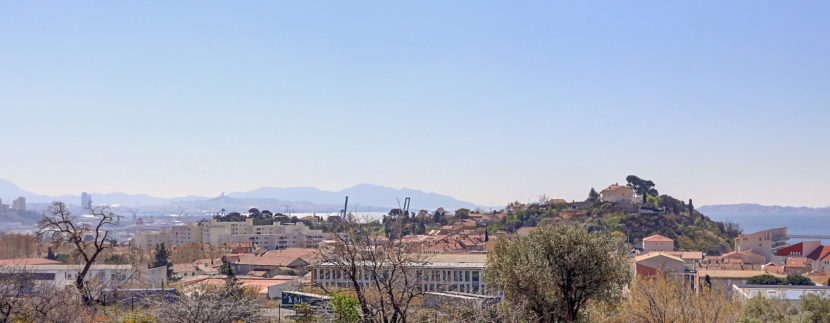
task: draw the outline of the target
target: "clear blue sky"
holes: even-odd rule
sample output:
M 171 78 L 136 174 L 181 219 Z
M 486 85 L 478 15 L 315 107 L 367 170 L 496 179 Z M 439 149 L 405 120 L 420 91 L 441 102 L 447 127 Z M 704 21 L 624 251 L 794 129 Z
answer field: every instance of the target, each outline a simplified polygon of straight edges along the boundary
M 680 198 L 695 198 L 696 205 L 741 202 L 818 206 L 830 205 L 830 37 L 830 2 L 735 1 L 582 3 L 453 1 L 365 2 L 89 2 L 8 1 L 0 3 L 0 177 L 40 194 L 117 191 L 165 196 L 210 195 L 265 186 L 311 186 L 335 190 L 361 183 L 421 189 L 493 206 L 542 195 L 582 200 L 591 187 L 601 188 L 635 174 L 654 180 L 660 190 Z

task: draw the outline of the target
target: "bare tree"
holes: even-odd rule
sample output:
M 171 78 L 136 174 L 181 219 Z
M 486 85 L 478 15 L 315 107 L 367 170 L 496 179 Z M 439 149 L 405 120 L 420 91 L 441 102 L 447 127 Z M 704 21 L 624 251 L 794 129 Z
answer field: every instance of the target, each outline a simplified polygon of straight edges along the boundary
M 412 301 L 423 294 L 422 282 L 427 255 L 421 253 L 418 244 L 408 244 L 400 239 L 388 239 L 371 235 L 364 226 L 355 221 L 345 221 L 339 224 L 338 231 L 334 236 L 335 242 L 333 246 L 319 248 L 323 266 L 343 275 L 349 281 L 348 288 L 353 289 L 358 300 L 365 322 L 406 322 Z M 317 285 L 322 288 L 328 292 L 327 286 Z
M 25 267 L 15 266 L 0 267 L 0 322 L 82 322 L 88 315 L 87 308 L 77 307 L 77 293 L 73 290 L 69 290 L 55 286 L 52 282 L 47 282 L 34 279 L 33 275 Z
M 627 322 L 660 323 L 669 322 L 702 322 L 709 323 L 734 322 L 742 312 L 742 303 L 733 299 L 722 292 L 718 293 L 709 288 L 705 288 L 698 292 L 694 291 L 678 277 L 672 277 L 662 272 L 658 272 L 658 274 L 651 277 L 641 277 L 631 284 L 631 291 L 627 300 L 621 305 L 621 311 L 616 314 Z
M 256 296 L 257 291 L 245 288 L 232 278 L 228 278 L 224 286 L 218 286 L 204 283 L 193 286 L 192 288 L 181 293 L 172 301 L 165 296 L 161 298 L 152 298 L 149 305 L 155 310 L 155 315 L 159 322 L 184 322 L 188 323 L 205 322 L 261 322 L 264 308 L 263 303 Z
M 84 261 L 82 269 L 76 277 L 75 284 L 85 304 L 90 305 L 96 300 L 86 287 L 86 278 L 87 274 L 101 252 L 108 247 L 107 240 L 109 233 L 104 227 L 113 224 L 114 213 L 108 211 L 106 206 L 93 207 L 90 202 L 87 208 L 92 217 L 92 223 L 84 223 L 71 213 L 63 202 L 56 201 L 44 212 L 43 218 L 38 224 L 39 230 L 37 235 L 50 239 L 55 245 L 68 244 L 74 246 L 75 250 Z M 90 235 L 92 239 L 85 239 Z

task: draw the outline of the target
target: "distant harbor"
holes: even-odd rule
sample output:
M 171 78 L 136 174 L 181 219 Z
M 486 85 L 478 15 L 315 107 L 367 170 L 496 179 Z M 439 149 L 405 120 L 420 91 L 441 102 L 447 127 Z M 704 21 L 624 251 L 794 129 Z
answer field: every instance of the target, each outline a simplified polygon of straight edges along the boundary
M 810 214 L 756 214 L 740 213 L 736 214 L 707 212 L 706 215 L 712 219 L 718 221 L 727 221 L 737 223 L 740 225 L 744 233 L 748 233 L 760 231 L 767 229 L 781 227 L 787 227 L 789 235 L 830 235 L 830 213 Z M 790 239 L 790 243 L 795 243 L 806 240 L 816 240 L 814 239 L 794 239 Z M 822 239 L 822 244 L 830 244 L 830 239 Z

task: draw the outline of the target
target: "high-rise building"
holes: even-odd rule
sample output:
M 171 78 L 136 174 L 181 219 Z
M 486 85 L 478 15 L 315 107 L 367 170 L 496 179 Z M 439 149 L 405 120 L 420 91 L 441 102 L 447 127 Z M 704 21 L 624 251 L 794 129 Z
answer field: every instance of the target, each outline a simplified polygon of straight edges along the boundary
M 26 210 L 26 201 L 24 197 L 20 197 L 12 201 L 12 209 L 19 210 Z
M 86 192 L 82 192 L 81 197 L 81 207 L 84 209 L 90 207 L 91 201 L 91 194 L 89 194 Z

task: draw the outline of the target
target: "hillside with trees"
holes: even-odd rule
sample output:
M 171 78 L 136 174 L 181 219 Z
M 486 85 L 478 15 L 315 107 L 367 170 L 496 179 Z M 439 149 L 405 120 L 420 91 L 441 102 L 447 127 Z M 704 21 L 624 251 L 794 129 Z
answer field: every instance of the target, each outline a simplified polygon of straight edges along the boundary
M 537 203 L 525 204 L 514 202 L 506 207 L 506 216 L 488 226 L 488 231 L 493 232 L 500 230 L 514 232 L 521 227 L 534 227 L 545 224 L 584 223 L 591 231 L 602 230 L 624 238 L 626 242 L 633 244 L 650 235 L 658 234 L 674 239 L 676 250 L 702 251 L 712 254 L 720 254 L 731 250 L 733 245 L 732 241 L 742 230 L 735 224 L 715 221 L 695 210 L 691 199 L 686 202 L 666 194 L 659 194 L 653 182 L 632 175 L 627 177 L 627 186 L 633 189 L 642 200 L 641 204 L 625 202 L 602 202 L 596 189 L 591 189 L 586 201 L 566 203 L 552 203 L 544 199 Z

